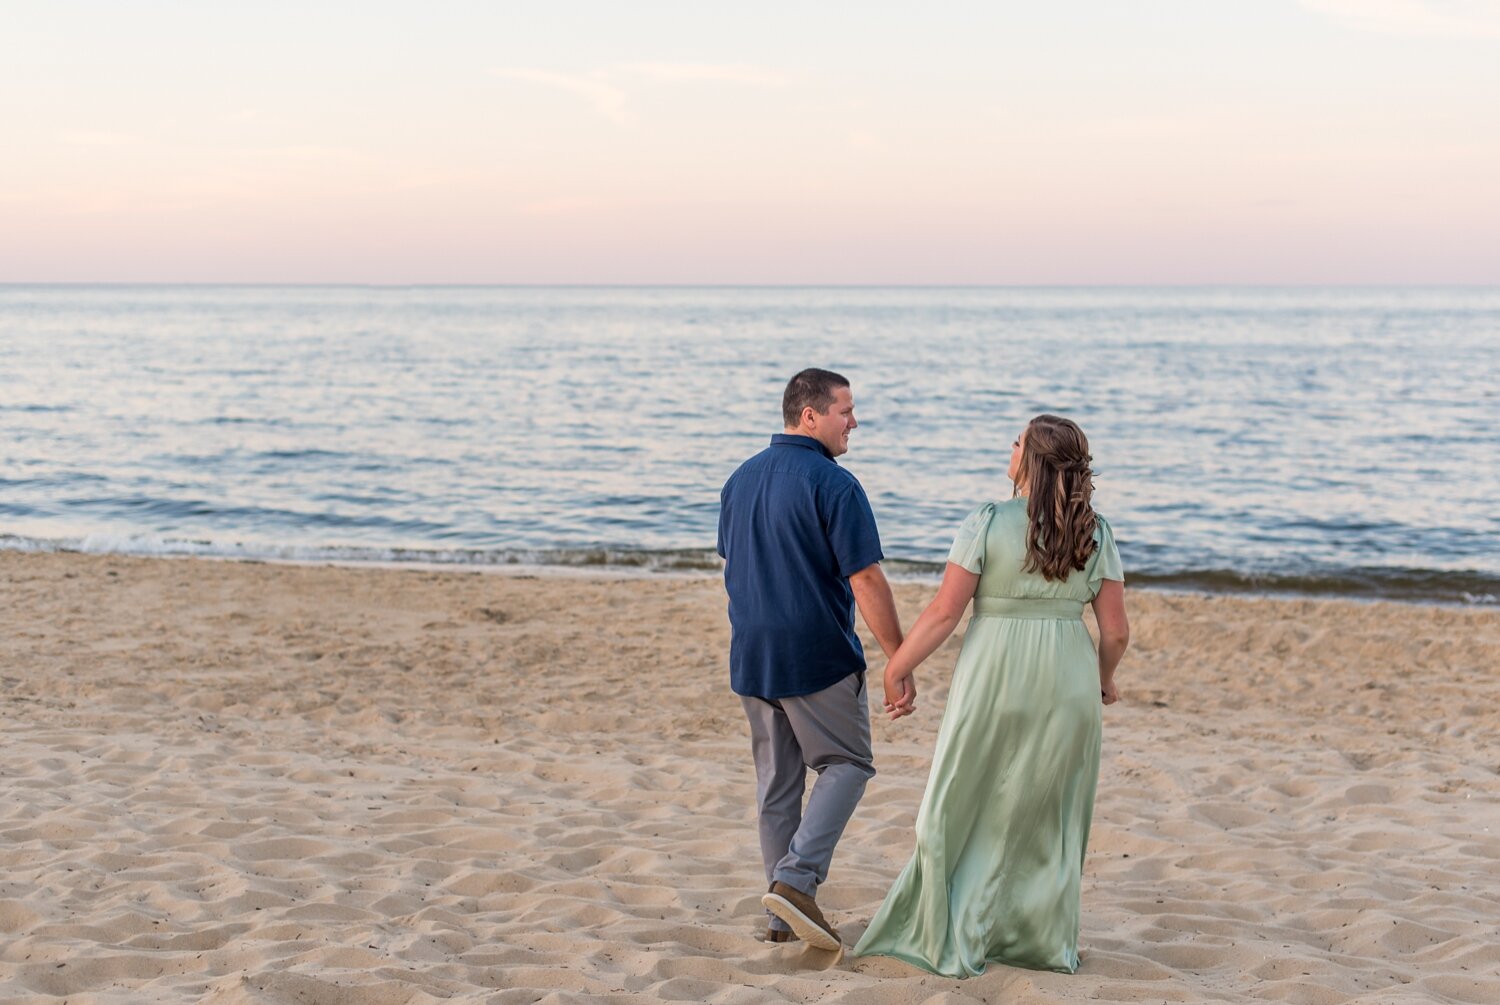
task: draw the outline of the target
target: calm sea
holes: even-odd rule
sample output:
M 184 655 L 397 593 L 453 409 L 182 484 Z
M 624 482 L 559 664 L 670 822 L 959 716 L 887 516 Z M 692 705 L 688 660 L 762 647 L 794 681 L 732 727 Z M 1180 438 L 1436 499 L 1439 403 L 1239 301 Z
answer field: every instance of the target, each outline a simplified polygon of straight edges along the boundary
M 731 470 L 779 428 L 779 394 L 788 375 L 809 364 L 837 369 L 852 378 L 860 426 L 843 461 L 868 488 L 893 566 L 918 573 L 937 570 L 958 520 L 978 502 L 1008 497 L 1007 446 L 1030 416 L 1044 410 L 1074 417 L 1090 436 L 1097 472 L 1096 507 L 1112 519 L 1132 581 L 1197 588 L 1332 593 L 1496 604 L 1500 576 L 1500 288 L 677 288 L 0 286 L 0 547 L 334 560 L 601 565 L 711 570 L 718 488 Z

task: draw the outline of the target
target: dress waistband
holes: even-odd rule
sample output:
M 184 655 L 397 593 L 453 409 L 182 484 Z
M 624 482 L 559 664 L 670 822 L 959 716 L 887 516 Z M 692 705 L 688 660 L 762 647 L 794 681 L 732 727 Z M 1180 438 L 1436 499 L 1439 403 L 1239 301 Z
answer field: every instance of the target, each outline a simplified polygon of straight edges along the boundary
M 992 617 L 1053 620 L 1081 618 L 1084 604 L 1080 601 L 1060 598 L 1010 598 L 975 596 L 974 601 L 974 617 Z

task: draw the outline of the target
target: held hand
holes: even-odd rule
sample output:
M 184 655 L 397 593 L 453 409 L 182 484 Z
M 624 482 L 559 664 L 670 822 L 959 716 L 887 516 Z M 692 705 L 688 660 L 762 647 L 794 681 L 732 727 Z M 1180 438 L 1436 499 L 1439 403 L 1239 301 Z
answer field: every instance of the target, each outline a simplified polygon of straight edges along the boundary
M 1101 699 L 1103 704 L 1107 706 L 1116 703 L 1119 699 L 1119 693 L 1112 679 L 1107 683 L 1101 684 Z
M 888 673 L 885 679 L 885 709 L 892 721 L 915 711 L 916 688 L 914 680 L 910 673 L 895 678 Z

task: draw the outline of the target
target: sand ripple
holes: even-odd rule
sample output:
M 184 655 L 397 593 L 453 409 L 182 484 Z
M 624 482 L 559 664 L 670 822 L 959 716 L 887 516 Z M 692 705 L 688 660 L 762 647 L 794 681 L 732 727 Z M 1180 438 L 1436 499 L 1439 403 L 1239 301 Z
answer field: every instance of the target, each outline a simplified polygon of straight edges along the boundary
M 716 583 L 690 580 L 598 581 L 0 553 L 4 586 L 0 830 L 0 1000 L 84 1003 L 763 1002 L 939 1003 L 1075 1001 L 1365 1003 L 1500 1002 L 1500 716 L 1500 619 L 1490 613 L 1413 607 L 1136 596 L 1137 647 L 1122 672 L 1127 702 L 1107 712 L 1105 763 L 1084 891 L 1083 972 L 1073 977 L 996 968 L 966 983 L 936 978 L 895 962 L 759 944 L 761 877 L 751 809 L 753 783 L 739 706 L 724 687 L 722 601 Z M 905 860 L 953 650 L 926 672 L 919 717 L 876 727 L 879 771 L 820 899 L 852 942 Z M 899 594 L 909 620 L 925 593 L 909 586 Z

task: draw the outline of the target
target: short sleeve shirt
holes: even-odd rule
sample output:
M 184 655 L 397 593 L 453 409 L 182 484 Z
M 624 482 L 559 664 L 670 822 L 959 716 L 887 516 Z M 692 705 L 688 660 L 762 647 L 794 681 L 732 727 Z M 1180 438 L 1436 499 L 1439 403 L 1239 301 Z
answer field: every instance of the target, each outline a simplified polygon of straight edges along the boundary
M 731 686 L 738 695 L 778 698 L 815 693 L 866 667 L 863 650 L 854 628 L 855 604 L 848 577 L 883 559 L 877 527 L 866 494 L 856 478 L 838 465 L 823 445 L 811 437 L 777 433 L 767 448 L 749 459 L 732 474 L 722 489 L 717 551 L 725 560 L 725 581 L 732 632 L 730 655 Z

